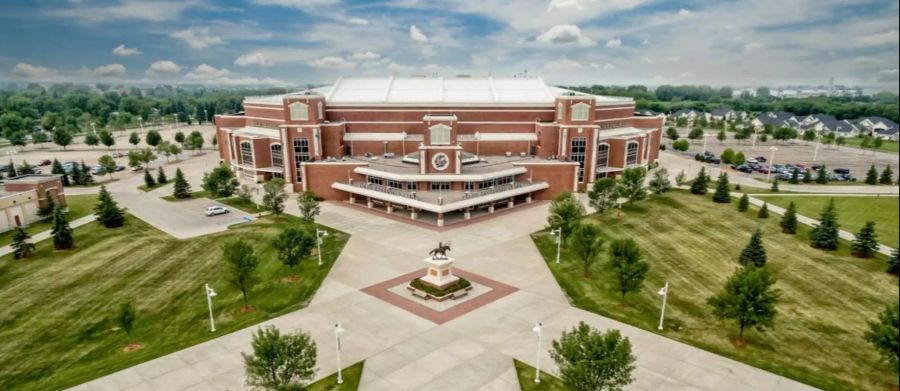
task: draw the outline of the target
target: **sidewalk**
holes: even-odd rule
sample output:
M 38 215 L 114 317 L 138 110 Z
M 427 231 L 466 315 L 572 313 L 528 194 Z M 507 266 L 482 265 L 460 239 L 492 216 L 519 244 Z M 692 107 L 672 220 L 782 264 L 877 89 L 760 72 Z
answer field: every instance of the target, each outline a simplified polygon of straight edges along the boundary
M 88 224 L 96 219 L 95 215 L 91 214 L 72 221 L 69 223 L 71 228 L 76 228 Z M 51 237 L 51 230 L 46 230 L 31 236 L 31 242 L 36 243 Z M 0 256 L 5 256 L 5 255 L 13 253 L 14 250 L 11 245 L 7 245 L 0 248 Z

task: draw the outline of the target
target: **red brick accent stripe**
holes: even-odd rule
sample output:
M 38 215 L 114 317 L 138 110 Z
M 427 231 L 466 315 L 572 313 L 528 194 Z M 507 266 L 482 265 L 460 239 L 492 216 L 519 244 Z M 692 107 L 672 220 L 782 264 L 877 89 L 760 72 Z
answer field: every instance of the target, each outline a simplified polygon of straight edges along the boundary
M 432 309 L 388 290 L 390 288 L 424 275 L 428 269 L 423 268 L 362 289 L 362 291 L 384 301 L 437 324 L 442 324 L 468 313 L 515 292 L 518 288 L 472 273 L 457 268 L 453 268 L 453 273 L 474 282 L 492 288 L 489 292 L 478 296 L 442 311 Z

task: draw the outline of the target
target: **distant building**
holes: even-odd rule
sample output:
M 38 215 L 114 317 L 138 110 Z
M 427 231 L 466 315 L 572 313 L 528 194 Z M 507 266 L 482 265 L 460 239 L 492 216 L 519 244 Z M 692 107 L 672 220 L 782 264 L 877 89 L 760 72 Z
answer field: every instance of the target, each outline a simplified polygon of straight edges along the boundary
M 41 208 L 47 205 L 47 196 L 54 197 L 56 204 L 66 206 L 64 191 L 60 175 L 54 174 L 45 175 L 33 174 L 7 179 L 3 185 L 4 189 L 0 191 L 0 213 L 2 217 L 0 221 L 0 232 L 4 232 L 14 228 L 27 226 L 41 219 L 39 213 Z
M 785 112 L 767 112 L 761 114 L 751 122 L 751 125 L 758 130 L 762 130 L 767 124 L 774 128 L 786 127 L 793 128 L 799 128 L 799 122 L 793 113 Z
M 861 129 L 870 134 L 874 134 L 880 130 L 884 131 L 892 128 L 896 128 L 898 124 L 891 120 L 886 118 L 875 116 L 868 117 L 862 118 L 856 121 L 856 123 Z
M 898 141 L 898 129 L 900 129 L 896 123 L 892 127 L 885 129 L 879 129 L 875 131 L 875 136 L 887 140 L 894 141 Z

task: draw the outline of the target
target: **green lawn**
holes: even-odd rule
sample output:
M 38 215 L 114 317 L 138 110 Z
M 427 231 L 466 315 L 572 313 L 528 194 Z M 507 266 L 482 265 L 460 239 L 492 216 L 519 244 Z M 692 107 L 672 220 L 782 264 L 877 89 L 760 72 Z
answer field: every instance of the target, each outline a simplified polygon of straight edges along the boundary
M 93 213 L 93 209 L 96 203 L 97 195 L 67 195 L 66 200 L 68 209 L 67 216 L 70 221 L 86 216 Z M 23 229 L 30 235 L 33 235 L 51 229 L 52 221 L 49 217 L 45 219 L 34 223 Z M 0 233 L 0 246 L 4 246 L 12 243 L 12 238 L 15 232 L 12 230 Z
M 146 184 L 138 186 L 138 189 L 142 191 L 147 192 L 157 189 L 161 187 L 166 186 L 172 183 L 171 181 L 168 182 L 163 184 L 155 183 L 153 187 L 148 187 Z
M 337 372 L 312 384 L 307 387 L 305 391 L 354 391 L 358 389 L 364 365 L 364 360 L 349 367 L 343 369 L 342 372 L 343 383 L 339 385 L 337 383 Z
M 523 362 L 513 359 L 521 391 L 564 391 L 570 389 L 564 385 L 561 380 L 541 370 L 540 383 L 535 383 L 535 368 Z
M 11 255 L 0 258 L 0 355 L 0 389 L 33 390 L 52 390 L 66 388 L 304 307 L 318 288 L 349 236 L 333 230 L 323 247 L 325 265 L 319 268 L 312 258 L 291 270 L 277 261 L 271 241 L 286 225 L 299 223 L 298 218 L 282 215 L 237 225 L 225 232 L 187 240 L 178 240 L 129 215 L 124 227 L 108 230 L 96 222 L 74 229 L 76 249 L 60 252 L 54 251 L 50 240 L 38 242 L 35 257 L 25 260 L 13 260 Z M 223 241 L 240 237 L 253 244 L 261 258 L 256 285 L 248 292 L 252 311 L 243 312 L 240 291 L 232 284 L 219 247 Z M 126 354 L 123 349 L 128 343 L 124 332 L 118 330 L 114 319 L 121 304 L 130 300 L 138 311 L 132 340 L 144 347 Z M 217 333 L 209 332 L 207 305 L 203 292 L 204 283 L 208 283 L 219 293 L 214 302 Z
M 190 196 L 188 199 L 204 198 L 208 198 L 212 199 L 210 192 L 203 190 L 198 191 L 190 192 Z M 181 201 L 186 199 L 179 199 L 170 194 L 166 196 L 160 197 L 167 201 L 176 202 Z
M 215 200 L 224 204 L 244 211 L 248 213 L 259 213 L 267 211 L 258 205 L 250 201 L 237 197 L 232 197 L 228 198 L 224 198 L 218 199 Z
M 894 141 L 884 140 L 883 144 L 877 151 L 892 153 L 896 154 L 900 153 L 900 143 Z M 856 137 L 852 138 L 846 138 L 846 146 L 852 147 L 861 148 L 860 145 L 863 139 L 862 137 Z M 871 146 L 870 148 L 866 148 L 867 150 L 871 150 Z
M 850 257 L 848 243 L 844 242 L 836 253 L 812 249 L 808 243 L 809 228 L 801 226 L 796 237 L 780 233 L 777 216 L 764 220 L 757 219 L 755 207 L 744 213 L 737 212 L 735 203 L 724 205 L 711 202 L 711 196 L 695 196 L 681 190 L 623 208 L 621 217 L 592 215 L 586 219 L 600 225 L 606 239 L 628 237 L 637 241 L 651 267 L 643 289 L 627 298 L 627 306 L 622 308 L 614 277 L 605 255 L 591 266 L 591 278 L 583 278 L 580 264 L 567 249 L 562 250 L 562 265 L 554 264 L 555 248 L 553 238 L 544 231 L 532 235 L 536 244 L 557 280 L 575 306 L 656 332 L 660 305 L 657 291 L 668 279 L 670 292 L 663 335 L 823 389 L 834 390 L 866 389 L 883 391 L 898 381 L 862 336 L 867 327 L 866 321 L 875 318 L 888 302 L 897 301 L 898 279 L 884 272 L 886 266 L 885 257 L 866 260 Z M 739 330 L 733 322 L 718 321 L 705 301 L 719 290 L 738 266 L 737 257 L 758 225 L 763 228 L 769 267 L 779 280 L 775 286 L 783 292 L 775 328 L 764 333 L 749 330 L 745 335 L 750 345 L 740 349 L 731 345 Z
M 799 213 L 817 220 L 830 199 L 834 199 L 838 211 L 841 228 L 855 234 L 862 228 L 867 221 L 876 221 L 876 231 L 880 243 L 890 246 L 897 246 L 900 239 L 900 198 L 887 196 L 883 197 L 866 197 L 796 196 L 766 196 L 757 197 L 767 202 L 786 208 L 792 200 L 796 205 Z

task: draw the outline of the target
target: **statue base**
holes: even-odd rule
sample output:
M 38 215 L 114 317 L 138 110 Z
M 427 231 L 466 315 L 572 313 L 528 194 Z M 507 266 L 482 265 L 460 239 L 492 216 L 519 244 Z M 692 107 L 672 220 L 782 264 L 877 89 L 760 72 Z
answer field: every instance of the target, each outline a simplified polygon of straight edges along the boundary
M 455 259 L 449 257 L 443 258 L 434 258 L 430 257 L 422 260 L 428 264 L 426 275 L 411 282 L 407 289 L 411 292 L 413 296 L 420 297 L 426 300 L 432 299 L 440 301 L 462 297 L 467 295 L 472 288 L 471 283 L 453 274 L 451 266 Z M 427 287 L 418 286 L 420 287 L 413 286 L 416 282 L 420 282 Z
M 430 257 L 422 260 L 428 264 L 428 268 L 425 276 L 419 279 L 423 282 L 438 289 L 441 289 L 458 281 L 459 277 L 453 275 L 451 266 L 455 259 L 449 257 L 436 259 Z

